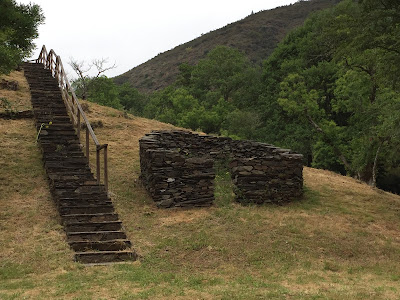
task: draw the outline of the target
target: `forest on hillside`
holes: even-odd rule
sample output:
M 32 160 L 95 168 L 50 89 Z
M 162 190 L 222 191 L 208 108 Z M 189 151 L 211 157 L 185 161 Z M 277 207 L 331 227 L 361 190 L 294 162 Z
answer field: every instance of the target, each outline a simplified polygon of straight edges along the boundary
M 268 10 L 252 13 L 244 18 L 218 29 L 203 34 L 197 38 L 187 42 L 165 52 L 161 53 L 149 60 L 112 79 L 118 84 L 130 83 L 141 92 L 148 93 L 163 89 L 175 81 L 179 73 L 179 66 L 183 63 L 194 65 L 207 56 L 207 54 L 217 46 L 222 45 L 235 48 L 245 53 L 248 58 L 253 62 L 261 66 L 263 61 L 271 54 L 276 46 L 290 30 L 301 25 L 310 13 L 330 7 L 341 1 L 339 0 L 314 0 L 304 1 L 298 0 L 294 4 L 281 6 Z
M 400 144 L 400 87 L 399 82 L 400 54 L 400 3 L 395 0 L 365 0 L 361 1 L 343 0 L 335 7 L 314 13 L 305 21 L 304 25 L 291 31 L 264 62 L 262 67 L 251 62 L 245 54 L 232 47 L 218 46 L 195 65 L 181 64 L 179 77 L 173 84 L 160 91 L 147 95 L 142 94 L 128 84 L 118 86 L 110 79 L 103 76 L 90 79 L 87 85 L 87 99 L 98 103 L 122 109 L 137 115 L 212 134 L 228 136 L 239 139 L 250 139 L 290 148 L 305 155 L 305 165 L 331 170 L 354 177 L 387 190 L 400 193 L 400 156 L 398 151 Z M 78 94 L 83 92 L 78 79 L 75 84 Z

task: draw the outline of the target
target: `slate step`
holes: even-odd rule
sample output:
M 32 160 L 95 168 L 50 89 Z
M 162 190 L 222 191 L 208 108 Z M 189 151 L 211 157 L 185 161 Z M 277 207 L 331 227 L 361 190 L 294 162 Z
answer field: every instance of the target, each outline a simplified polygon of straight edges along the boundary
M 83 164 L 74 163 L 70 162 L 59 162 L 59 166 L 56 165 L 57 162 L 49 161 L 47 163 L 46 161 L 44 165 L 47 171 L 48 169 L 51 174 L 52 170 L 53 170 L 56 172 L 58 172 L 62 170 L 69 171 L 75 170 L 76 171 L 84 172 L 85 170 L 89 170 L 89 168 L 87 164 L 83 165 Z
M 95 214 L 110 213 L 114 213 L 114 209 L 113 205 L 100 205 L 95 207 L 91 206 L 72 207 L 64 208 L 59 208 L 59 212 L 61 216 L 65 215 L 78 214 Z
M 45 152 L 47 153 L 43 153 L 45 160 L 50 161 L 66 161 L 71 159 L 75 161 L 81 161 L 81 163 L 86 165 L 87 163 L 87 159 L 84 155 L 83 153 L 68 153 L 62 152 L 64 153 L 59 153 L 55 152 L 51 153 Z
M 70 117 L 67 115 L 61 115 L 56 116 L 52 116 L 52 118 L 51 120 L 45 119 L 44 116 L 35 116 L 36 118 L 36 123 L 40 125 L 40 124 L 44 123 L 48 123 L 50 121 L 54 124 L 58 122 L 63 122 L 70 121 Z
M 54 174 L 50 174 L 48 175 L 49 179 L 53 182 L 59 182 L 72 180 L 73 181 L 80 180 L 81 182 L 83 181 L 85 182 L 90 181 L 94 181 L 93 174 L 89 173 L 80 173 L 70 174 L 65 174 L 65 172 L 59 172 L 61 173 Z
M 85 172 L 52 172 L 48 174 L 48 177 L 51 183 L 54 180 L 63 180 L 63 178 L 74 178 L 71 180 L 75 180 L 75 178 L 79 178 L 82 180 L 82 184 L 97 183 L 95 179 L 93 174 L 88 170 Z
M 67 142 L 63 141 L 57 141 L 43 140 L 42 139 L 40 144 L 43 149 L 56 149 L 62 146 L 65 147 L 76 147 L 73 149 L 81 149 L 81 145 L 78 139 L 76 140 L 71 140 Z
M 79 188 L 58 188 L 60 189 L 56 189 L 52 192 L 57 196 L 57 199 L 109 199 L 108 195 L 104 191 L 92 192 L 79 192 Z
M 64 215 L 62 216 L 62 220 L 65 225 L 72 224 L 82 223 L 97 222 L 117 221 L 120 219 L 119 218 L 118 214 L 114 213 L 102 213 L 98 214 L 78 214 Z
M 84 252 L 89 251 L 93 252 L 93 250 L 104 251 L 117 251 L 124 250 L 131 247 L 131 243 L 129 240 L 125 239 L 114 239 L 116 240 L 102 241 L 92 242 L 88 241 L 84 241 L 70 242 L 69 244 L 72 249 L 78 252 Z
M 68 242 L 87 241 L 103 241 L 119 239 L 127 239 L 126 234 L 122 231 L 98 231 L 94 232 L 67 232 L 67 238 Z
M 81 196 L 90 195 L 106 195 L 104 192 L 104 185 L 95 183 L 92 184 L 82 185 L 77 189 L 66 188 L 65 191 L 58 191 L 61 192 L 72 192 L 78 195 L 83 195 Z
M 52 142 L 52 143 L 46 141 L 42 141 L 41 146 L 41 147 L 46 154 L 48 153 L 52 154 L 51 153 L 57 154 L 55 153 L 62 153 L 65 151 L 66 153 L 75 152 L 82 152 L 82 149 L 80 145 L 81 144 L 75 143 L 68 145 L 60 144 Z
M 74 223 L 66 225 L 65 226 L 65 230 L 70 233 L 73 232 L 90 232 L 97 231 L 95 232 L 104 231 L 119 231 L 122 229 L 122 225 L 121 221 L 112 221 L 110 222 L 100 222 L 78 223 Z
M 55 189 L 51 192 L 53 193 L 56 200 L 58 201 L 61 199 L 65 200 L 65 201 L 69 200 L 73 201 L 74 200 L 82 200 L 103 201 L 110 201 L 110 200 L 106 194 L 107 193 L 100 194 L 94 195 L 96 194 L 81 194 L 73 192 L 74 191 L 70 192 L 65 191 L 65 189 L 61 192 L 56 189 Z
M 95 252 L 77 252 L 75 255 L 75 260 L 82 263 L 89 264 L 95 264 L 122 262 L 136 260 L 138 256 L 134 252 L 130 251 L 101 251 Z
M 60 209 L 64 209 L 71 208 L 69 209 L 85 207 L 90 207 L 95 208 L 101 206 L 112 206 L 112 202 L 111 201 L 103 200 L 86 200 L 78 199 L 74 201 L 75 200 L 68 200 L 62 199 L 64 200 L 59 200 L 58 203 Z
M 52 165 L 51 163 L 56 163 L 64 164 L 68 163 L 72 165 L 79 165 L 86 166 L 87 164 L 87 158 L 82 154 L 78 156 L 56 155 L 51 155 L 53 156 L 48 155 L 46 158 L 46 163 L 50 168 Z

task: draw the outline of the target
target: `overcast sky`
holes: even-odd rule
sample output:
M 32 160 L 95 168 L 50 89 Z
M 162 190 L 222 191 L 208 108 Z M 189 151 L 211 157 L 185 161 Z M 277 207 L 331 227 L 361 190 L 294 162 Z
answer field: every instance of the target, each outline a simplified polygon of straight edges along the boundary
M 130 0 L 70 0 L 66 1 L 54 0 L 17 0 L 17 2 L 26 4 L 30 2 L 40 5 L 46 18 L 45 23 L 39 27 L 39 37 L 35 42 L 37 47 L 32 58 L 36 58 L 42 45 L 46 44 L 47 50 L 53 49 L 62 59 L 64 67 L 71 77 L 75 77 L 68 64 L 71 57 L 77 60 L 83 60 L 89 62 L 94 59 L 107 58 L 111 64 L 115 62 L 118 67 L 105 73 L 109 77 L 119 75 L 148 60 L 159 54 L 196 38 L 203 34 L 244 18 L 253 12 L 264 10 L 297 2 L 296 0 L 203 0 L 199 1 L 169 0 L 144 0 L 140 1 Z

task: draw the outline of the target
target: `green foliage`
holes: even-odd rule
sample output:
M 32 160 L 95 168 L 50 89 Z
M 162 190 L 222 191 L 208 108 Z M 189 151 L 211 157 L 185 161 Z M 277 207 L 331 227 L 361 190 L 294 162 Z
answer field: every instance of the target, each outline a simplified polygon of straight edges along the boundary
M 146 96 L 142 94 L 136 89 L 132 87 L 127 83 L 119 86 L 115 84 L 113 80 L 104 76 L 98 77 L 86 77 L 83 79 L 77 79 L 71 82 L 77 96 L 82 98 L 85 92 L 88 100 L 103 105 L 119 109 L 123 109 L 135 115 L 143 115 L 143 111 L 146 104 Z M 85 79 L 85 83 L 81 82 Z M 87 90 L 84 90 L 86 86 Z
M 126 111 L 128 111 L 133 114 L 136 115 L 141 115 L 143 114 L 143 110 L 145 106 L 147 98 L 136 89 L 131 86 L 130 84 L 126 83 L 125 84 L 118 86 L 118 96 L 120 103 Z
M 394 114 L 394 108 L 398 106 L 398 63 L 400 57 L 399 40 L 400 16 L 397 2 L 387 1 L 365 1 L 358 3 L 351 1 L 343 1 L 334 8 L 314 14 L 299 28 L 290 33 L 277 48 L 264 65 L 264 76 L 265 90 L 261 98 L 265 103 L 263 107 L 265 113 L 275 112 L 283 117 L 274 119 L 281 124 L 280 129 L 286 131 L 288 127 L 286 115 L 294 119 L 290 123 L 297 123 L 302 126 L 308 125 L 315 133 L 304 141 L 308 143 L 312 153 L 312 165 L 337 171 L 343 170 L 344 166 L 347 172 L 373 184 L 375 173 L 378 166 L 382 169 L 388 168 L 398 157 L 397 149 L 399 144 L 399 114 Z M 294 138 L 288 140 L 290 146 L 295 146 Z M 283 110 L 276 107 L 275 100 Z M 305 135 L 297 138 L 304 139 Z
M 175 85 L 153 94 L 144 110 L 144 116 L 195 130 L 199 129 L 207 133 L 219 134 L 223 133 L 237 137 L 249 138 L 254 134 L 253 130 L 258 126 L 258 117 L 256 113 L 239 111 L 253 102 L 257 102 L 258 94 L 257 90 L 260 82 L 260 70 L 251 64 L 244 54 L 233 48 L 219 46 L 209 53 L 207 57 L 194 66 L 183 64 L 179 67 L 181 72 Z M 239 128 L 235 123 L 235 118 L 243 121 L 243 128 Z M 246 118 L 255 117 L 251 120 Z
M 211 106 L 215 100 L 222 98 L 226 101 L 232 102 L 237 107 L 242 108 L 246 106 L 252 94 L 249 89 L 254 87 L 257 80 L 257 69 L 249 62 L 247 57 L 237 49 L 222 46 L 218 46 L 208 54 L 206 59 L 201 60 L 192 70 L 190 82 L 187 85 L 191 90 L 194 96 Z M 243 99 L 242 95 L 247 95 L 247 99 Z
M 260 117 L 257 113 L 258 112 L 235 109 L 235 110 L 227 114 L 226 118 L 224 122 L 224 127 L 226 131 L 226 135 L 227 135 L 243 139 L 253 139 L 253 140 L 257 138 L 257 132 L 258 128 L 261 124 Z
M 33 40 L 38 37 L 38 26 L 44 22 L 44 17 L 39 6 L 31 3 L 26 5 L 22 4 L 18 4 L 13 0 L 2 0 L 0 3 L 0 74 L 7 74 L 19 64 L 25 58 L 29 56 L 34 47 Z
M 88 100 L 103 105 L 111 107 L 118 109 L 122 109 L 122 106 L 119 100 L 117 87 L 112 80 L 104 76 L 103 76 L 92 79 L 89 83 L 88 88 Z

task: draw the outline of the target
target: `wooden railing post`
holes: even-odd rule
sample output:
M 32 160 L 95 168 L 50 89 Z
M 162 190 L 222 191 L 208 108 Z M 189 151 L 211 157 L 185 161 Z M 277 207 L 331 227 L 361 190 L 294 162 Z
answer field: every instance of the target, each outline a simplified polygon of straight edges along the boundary
M 104 180 L 105 190 L 108 195 L 108 152 L 107 154 L 108 150 L 107 151 L 108 144 L 105 144 L 104 147 Z
M 96 170 L 97 184 L 100 184 L 100 146 L 97 146 L 96 149 Z
M 81 117 L 80 113 L 79 108 L 77 111 L 77 134 L 79 141 L 80 139 L 80 128 L 81 130 L 80 115 Z
M 88 163 L 89 165 L 89 131 L 87 127 L 86 128 L 86 155 Z

